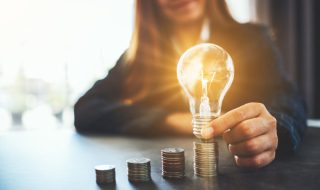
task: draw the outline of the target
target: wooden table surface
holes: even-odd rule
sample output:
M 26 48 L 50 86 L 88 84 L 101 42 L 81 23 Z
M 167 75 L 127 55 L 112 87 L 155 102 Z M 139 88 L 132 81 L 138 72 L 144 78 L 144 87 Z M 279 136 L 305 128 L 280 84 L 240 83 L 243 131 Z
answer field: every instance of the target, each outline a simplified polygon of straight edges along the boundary
M 219 168 L 220 172 L 218 177 L 208 179 L 194 176 L 192 166 L 193 153 L 192 149 L 194 138 L 136 138 L 120 136 L 81 135 L 72 130 L 65 129 L 46 131 L 12 131 L 0 135 L 0 190 L 24 190 L 75 189 L 79 190 L 102 189 L 163 189 L 167 190 L 174 189 L 216 189 L 235 189 L 239 190 L 246 189 L 288 189 L 292 190 L 311 189 L 320 189 L 320 128 L 309 127 L 305 140 L 296 155 L 289 158 L 277 160 L 267 167 L 257 170 L 244 170 L 236 167 L 223 141 L 219 139 Z M 160 150 L 164 147 L 181 147 L 185 149 L 186 163 L 186 177 L 182 180 L 169 180 L 161 178 L 161 167 Z M 134 157 L 147 157 L 151 159 L 152 182 L 132 183 L 128 181 L 127 176 L 126 159 Z M 116 164 L 116 183 L 103 186 L 96 185 L 94 167 L 99 164 Z

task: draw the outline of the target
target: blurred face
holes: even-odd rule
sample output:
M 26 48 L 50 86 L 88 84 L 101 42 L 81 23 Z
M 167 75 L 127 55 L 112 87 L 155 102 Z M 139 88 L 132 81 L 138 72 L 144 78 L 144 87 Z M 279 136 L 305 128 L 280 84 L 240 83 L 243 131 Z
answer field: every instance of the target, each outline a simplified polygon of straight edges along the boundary
M 205 14 L 205 10 L 206 0 L 156 0 L 162 14 L 165 18 L 172 22 L 176 24 L 185 24 L 196 21 L 202 19 Z

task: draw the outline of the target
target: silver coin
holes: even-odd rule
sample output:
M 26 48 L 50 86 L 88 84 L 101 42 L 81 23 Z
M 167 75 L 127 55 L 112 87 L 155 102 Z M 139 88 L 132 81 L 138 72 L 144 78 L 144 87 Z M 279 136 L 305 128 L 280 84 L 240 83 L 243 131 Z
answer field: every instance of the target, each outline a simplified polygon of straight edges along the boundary
M 103 182 L 111 182 L 115 181 L 114 178 L 96 178 L 96 181 L 100 183 Z
M 115 166 L 113 165 L 98 165 L 94 167 L 96 171 L 105 171 L 114 170 L 115 168 Z
M 207 175 L 211 174 L 215 174 L 217 172 L 214 170 L 209 170 L 211 171 L 207 170 L 195 170 L 195 173 L 200 174 L 207 174 Z
M 132 166 L 128 165 L 127 168 L 133 170 L 148 170 L 152 167 L 148 166 L 140 166 L 142 167 L 136 166 Z
M 149 171 L 134 171 L 130 170 L 132 171 L 128 171 L 128 174 L 132 175 L 130 174 L 135 175 L 146 175 L 150 173 L 150 169 Z
M 129 169 L 136 170 L 148 170 L 152 167 L 150 166 L 141 166 L 127 165 L 128 170 Z
M 101 178 L 105 177 L 106 178 L 110 178 L 115 176 L 115 174 L 106 175 L 102 175 L 98 174 L 97 176 L 96 174 L 96 177 L 100 177 Z
M 161 150 L 161 153 L 166 154 L 175 154 L 184 153 L 184 149 L 180 148 L 165 148 Z
M 147 181 L 151 180 L 151 177 L 147 176 L 143 177 L 129 177 L 128 179 L 131 181 Z
M 130 164 L 146 164 L 151 162 L 151 160 L 147 158 L 142 158 L 144 157 L 140 158 L 132 158 L 127 160 L 126 162 Z
M 184 178 L 185 175 L 184 174 L 180 175 L 173 175 L 163 174 L 161 175 L 165 178 Z
M 200 168 L 215 167 L 217 166 L 217 164 L 213 164 L 209 163 L 211 164 L 205 163 L 197 163 L 193 165 L 195 166 L 194 167 Z
M 185 163 L 183 162 L 179 163 L 163 163 L 162 166 L 171 167 L 184 167 L 185 165 Z
M 185 169 L 184 168 L 180 169 L 181 168 L 177 169 L 167 168 L 162 168 L 162 171 L 165 172 L 180 172 L 178 173 L 184 172 Z
M 218 175 L 214 173 L 210 174 L 196 173 L 195 174 L 200 177 L 213 177 Z
M 172 162 L 168 161 L 163 161 L 162 164 L 165 165 L 184 165 L 185 163 L 184 159 L 183 161 L 176 161 Z
M 152 176 L 149 174 L 142 174 L 144 175 L 140 174 L 141 175 L 135 174 L 128 174 L 128 177 L 131 178 L 144 178 Z
M 185 175 L 185 173 L 183 172 L 175 172 L 177 173 L 169 172 L 162 172 L 163 177 L 164 176 L 177 177 L 181 177 Z
M 160 160 L 163 162 L 184 162 L 185 160 L 184 156 L 183 158 L 174 158 L 172 159 L 168 158 L 164 158 Z

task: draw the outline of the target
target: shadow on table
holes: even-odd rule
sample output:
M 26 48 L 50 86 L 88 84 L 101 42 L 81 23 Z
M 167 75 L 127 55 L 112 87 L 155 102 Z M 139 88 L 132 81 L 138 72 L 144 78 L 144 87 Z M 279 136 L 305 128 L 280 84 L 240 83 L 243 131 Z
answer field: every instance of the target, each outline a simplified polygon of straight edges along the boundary
M 109 190 L 110 188 L 110 190 L 117 189 L 116 187 L 116 183 L 110 183 L 108 184 L 97 184 L 97 189 L 102 189 L 100 190 L 107 189 Z
M 145 189 L 155 189 L 155 190 L 159 189 L 156 184 L 152 179 L 151 181 L 145 182 L 130 182 L 129 180 L 129 185 L 124 189 L 138 189 L 136 190 Z M 97 184 L 97 189 L 102 190 L 119 190 L 123 189 L 123 186 L 119 187 L 115 181 L 114 183 L 104 184 Z
M 148 182 L 131 182 L 130 180 L 129 184 L 131 185 L 131 189 L 138 189 L 136 190 L 145 189 L 155 189 L 155 190 L 159 189 L 155 182 L 152 179 Z
M 184 179 L 173 179 L 167 178 L 165 179 L 167 184 L 170 186 L 171 186 L 172 189 L 184 189 L 185 186 L 182 184 L 188 184 L 189 187 L 193 186 L 193 184 L 192 180 L 186 177 L 182 178 Z
M 170 186 L 170 189 L 175 189 L 194 190 L 198 189 L 205 190 L 215 190 L 219 189 L 218 186 L 218 178 L 216 177 L 209 177 L 211 178 L 203 177 L 199 177 L 195 176 L 189 177 L 191 176 L 187 176 L 184 178 L 179 180 L 173 179 L 166 179 L 166 183 Z

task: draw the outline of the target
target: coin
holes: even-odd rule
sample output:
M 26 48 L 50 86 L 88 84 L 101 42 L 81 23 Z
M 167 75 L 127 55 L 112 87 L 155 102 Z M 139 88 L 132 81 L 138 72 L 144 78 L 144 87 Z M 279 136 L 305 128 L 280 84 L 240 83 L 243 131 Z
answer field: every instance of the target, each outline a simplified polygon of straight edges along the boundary
M 171 153 L 173 155 L 181 153 L 182 154 L 184 154 L 184 149 L 180 148 L 165 148 L 161 150 L 162 155 L 163 154 L 167 154 L 166 153 L 170 155 Z

